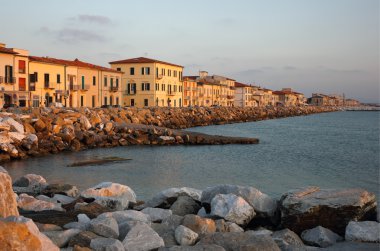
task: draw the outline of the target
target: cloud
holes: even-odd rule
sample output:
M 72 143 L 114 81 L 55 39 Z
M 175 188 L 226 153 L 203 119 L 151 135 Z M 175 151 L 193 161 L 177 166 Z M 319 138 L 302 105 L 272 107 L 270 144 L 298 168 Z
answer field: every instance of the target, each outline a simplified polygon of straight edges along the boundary
M 60 41 L 73 44 L 73 43 L 86 42 L 102 42 L 106 41 L 106 40 L 105 36 L 101 35 L 89 30 L 82 30 L 78 29 L 64 28 L 64 29 L 57 31 L 56 38 Z
M 293 66 L 284 66 L 283 69 L 287 71 L 296 70 L 297 68 Z
M 69 18 L 68 20 L 73 21 L 78 21 L 84 23 L 94 23 L 103 25 L 107 25 L 111 24 L 111 19 L 105 16 L 97 15 L 92 15 L 80 14 L 82 15 L 77 15 L 79 16 Z
M 362 74 L 367 73 L 366 71 L 359 69 L 336 69 L 323 66 L 319 66 L 318 69 L 328 73 L 345 74 Z

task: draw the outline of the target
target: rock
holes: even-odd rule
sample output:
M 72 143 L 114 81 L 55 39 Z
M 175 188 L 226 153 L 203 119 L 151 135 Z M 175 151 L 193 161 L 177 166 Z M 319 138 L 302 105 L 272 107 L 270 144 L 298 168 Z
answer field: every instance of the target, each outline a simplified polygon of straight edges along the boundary
M 5 123 L 0 120 L 0 131 L 10 131 L 10 129 L 11 129 L 9 124 Z
M 63 195 L 57 194 L 55 194 L 53 198 L 47 197 L 49 196 L 42 195 L 38 195 L 36 198 L 36 199 L 41 200 L 58 204 L 62 204 L 63 205 L 72 203 L 75 199 L 71 197 Z
M 82 126 L 83 126 L 85 130 L 89 130 L 92 126 L 89 120 L 88 120 L 86 116 L 82 115 L 80 118 L 80 122 Z
M 182 225 L 190 229 L 195 232 L 201 236 L 206 234 L 213 233 L 216 231 L 216 226 L 214 220 L 210 219 L 202 218 L 196 215 L 186 215 L 183 220 Z
M 102 214 L 97 217 L 100 218 L 106 218 L 110 217 L 114 218 L 117 222 L 119 224 L 129 221 L 137 221 L 148 224 L 149 226 L 150 222 L 150 217 L 147 215 L 139 211 L 133 210 L 125 210 L 123 211 L 107 212 Z
M 34 192 L 38 193 L 48 185 L 46 181 L 42 176 L 34 174 L 27 174 L 19 178 L 14 181 L 13 186 L 20 187 L 27 187 L 34 191 Z
M 235 232 L 231 233 L 226 233 L 218 232 L 206 235 L 198 242 L 196 246 L 208 244 L 208 245 L 213 244 L 223 247 L 227 251 L 241 251 L 245 250 L 260 251 L 280 251 L 279 247 L 276 244 L 269 236 L 258 236 L 254 235 L 253 231 L 246 231 L 248 232 L 239 233 Z
M 6 218 L 0 218 L 0 250 L 16 250 L 25 251 L 29 250 L 38 251 L 43 251 L 47 250 L 52 251 L 59 251 L 59 248 L 47 237 L 41 233 L 39 231 L 37 227 L 31 219 L 26 218 L 22 216 L 10 216 Z
M 345 239 L 348 241 L 370 242 L 375 242 L 379 243 L 380 241 L 380 223 L 373 221 L 368 221 L 360 222 L 350 221 L 347 227 L 346 228 L 345 235 Z
M 211 216 L 207 213 L 205 208 L 203 207 L 198 211 L 197 215 L 203 218 L 206 218 Z
M 70 230 L 58 231 L 48 231 L 43 233 L 56 245 L 61 248 L 61 247 L 65 247 L 69 242 L 70 239 L 74 236 L 81 232 L 81 230 L 75 229 L 68 229 Z
M 244 199 L 233 194 L 218 194 L 211 200 L 211 215 L 223 218 L 228 221 L 230 221 L 240 225 L 247 225 L 255 215 L 255 211 Z
M 6 117 L 1 120 L 1 122 L 4 124 L 6 124 L 10 126 L 10 130 L 14 132 L 24 133 L 25 132 L 24 130 L 24 126 L 10 117 Z
M 91 218 L 95 218 L 99 216 L 101 214 L 110 211 L 107 208 L 94 202 L 88 204 L 86 203 L 76 203 L 74 209 L 75 209 L 75 213 L 82 213 L 87 215 Z
M 302 240 L 307 244 L 310 245 L 324 248 L 332 245 L 339 241 L 343 240 L 341 237 L 330 230 L 321 226 L 319 226 L 312 229 L 303 231 L 301 235 Z
M 17 207 L 16 195 L 15 194 L 12 189 L 12 179 L 4 168 L 0 166 L 0 195 L 1 193 L 0 200 L 0 218 L 4 218 L 10 216 L 18 216 L 19 214 Z
M 66 224 L 63 227 L 63 228 L 68 229 L 78 229 L 82 231 L 87 231 L 89 226 L 89 224 L 86 224 L 78 222 L 70 222 Z
M 30 150 L 34 147 L 38 147 L 38 137 L 34 134 L 29 134 L 23 139 L 22 144 L 22 146 L 28 150 Z
M 60 231 L 63 229 L 59 226 L 54 224 L 44 224 L 36 222 L 37 223 L 35 223 L 38 228 L 40 232 L 53 231 Z
M 172 228 L 165 224 L 156 223 L 152 223 L 151 227 L 164 241 L 165 247 L 168 247 L 177 246 L 178 244 L 175 238 L 175 230 L 172 229 Z
M 201 207 L 195 200 L 188 196 L 179 196 L 175 202 L 174 202 L 170 208 L 173 214 L 181 216 L 184 216 L 188 214 L 197 214 Z
M 163 222 L 161 221 L 171 216 L 172 215 L 172 211 L 170 210 L 158 208 L 153 208 L 147 207 L 149 208 L 144 208 L 141 212 L 147 215 L 149 215 L 151 221 L 154 222 Z
M 178 197 L 181 196 L 185 195 L 190 197 L 196 201 L 200 201 L 202 191 L 196 189 L 185 187 L 181 188 L 170 188 L 162 191 L 156 195 L 150 200 L 146 203 L 147 207 L 152 207 L 169 208 Z
M 119 234 L 118 224 L 117 223 L 115 219 L 111 217 L 107 217 L 109 218 L 98 218 L 91 220 L 90 224 L 89 225 L 89 230 L 101 236 L 103 236 L 109 238 L 114 238 L 114 239 L 118 238 Z
M 77 187 L 69 184 L 51 184 L 47 186 L 41 191 L 41 193 L 50 197 L 52 197 L 57 194 L 65 195 L 74 198 L 78 196 L 78 191 Z
M 182 225 L 181 225 L 177 227 L 175 231 L 175 238 L 178 243 L 182 246 L 190 246 L 195 244 L 197 240 L 198 236 L 199 235 L 190 229 Z
M 82 192 L 81 196 L 85 198 L 94 198 L 95 202 L 108 208 L 115 210 L 123 210 L 128 207 L 130 201 L 131 202 L 136 203 L 136 196 L 133 190 L 127 186 L 116 183 L 108 182 L 104 182 L 97 185 Z
M 38 212 L 47 210 L 64 211 L 65 211 L 61 206 L 60 204 L 44 201 L 36 199 L 33 197 L 26 194 L 21 194 L 18 199 L 17 204 L 19 208 L 23 210 L 30 211 Z
M 91 219 L 85 214 L 79 214 L 77 215 L 78 221 L 79 223 L 88 224 L 90 223 Z
M 20 142 L 26 137 L 24 133 L 14 132 L 9 132 L 8 134 L 12 141 L 13 140 L 15 142 Z
M 184 217 L 176 215 L 171 215 L 171 216 L 167 218 L 162 221 L 162 225 L 165 225 L 169 227 L 170 229 L 174 231 L 178 226 L 182 224 Z
M 240 227 L 240 226 L 235 223 L 231 222 L 227 222 L 226 225 L 226 229 L 227 231 L 225 232 L 244 232 L 244 229 Z
M 306 248 L 304 244 L 297 234 L 288 229 L 282 229 L 284 230 L 277 231 L 272 234 L 273 239 L 280 248 L 283 251 L 287 251 L 300 250 L 298 251 L 306 250 Z
M 281 223 L 283 227 L 286 227 L 300 234 L 304 230 L 313 228 L 317 226 L 322 226 L 327 228 L 340 235 L 344 234 L 346 225 L 352 220 L 365 220 L 372 217 L 375 213 L 376 207 L 376 200 L 375 195 L 364 190 L 360 189 L 321 189 L 318 187 L 310 187 L 301 189 L 292 190 L 282 195 L 281 202 Z
M 70 246 L 74 246 L 76 245 L 84 247 L 90 247 L 90 244 L 92 239 L 101 238 L 100 236 L 95 234 L 95 233 L 88 231 L 85 231 L 81 232 L 71 238 L 68 245 Z
M 37 132 L 41 132 L 45 130 L 46 128 L 46 124 L 40 119 L 38 119 L 34 124 L 34 128 Z
M 119 240 L 107 238 L 97 238 L 91 240 L 90 247 L 95 251 L 123 251 L 125 250 L 123 245 Z
M 357 242 L 346 241 L 342 242 L 338 242 L 332 246 L 323 249 L 319 249 L 317 250 L 324 251 L 379 251 L 379 244 L 377 243 L 365 243 Z
M 159 251 L 224 251 L 226 250 L 222 247 L 217 245 L 211 244 L 213 245 L 205 245 L 187 246 L 175 246 L 168 248 L 161 248 L 157 250 Z
M 122 243 L 126 251 L 127 250 L 135 250 L 142 251 L 156 249 L 164 246 L 164 242 L 162 238 L 148 225 L 143 223 L 138 223 L 140 224 L 137 224 L 130 230 L 125 238 Z
M 201 200 L 202 204 L 211 204 L 212 199 L 218 194 L 233 194 L 237 196 L 242 197 L 247 203 L 251 205 L 256 212 L 261 214 L 264 216 L 273 217 L 277 209 L 277 202 L 273 199 L 255 188 L 251 187 L 247 187 L 232 185 L 220 185 L 216 186 L 207 188 L 202 192 L 202 196 Z

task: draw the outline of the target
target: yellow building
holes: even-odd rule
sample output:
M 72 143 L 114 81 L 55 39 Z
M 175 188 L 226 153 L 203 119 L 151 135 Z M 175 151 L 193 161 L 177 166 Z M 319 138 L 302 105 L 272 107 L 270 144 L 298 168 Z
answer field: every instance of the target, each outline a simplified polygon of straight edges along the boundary
M 186 107 L 197 105 L 200 106 L 198 97 L 199 96 L 198 89 L 199 91 L 198 86 L 196 80 L 197 77 L 195 76 L 188 76 L 183 78 L 183 84 L 184 88 L 183 95 L 183 106 Z
M 235 90 L 234 106 L 241 107 L 257 107 L 258 105 L 258 101 L 255 100 L 253 95 L 254 89 L 252 86 L 245 84 L 237 82 L 235 82 L 236 92 Z
M 10 104 L 22 107 L 25 107 L 29 105 L 29 93 L 27 88 L 28 70 L 28 55 L 30 53 L 26 50 L 11 48 L 6 48 L 4 44 L 0 44 L 0 107 L 3 107 L 5 105 L 9 106 Z
M 138 58 L 134 58 L 110 62 L 112 69 L 124 72 L 122 79 L 123 91 L 123 103 L 127 106 L 145 107 L 152 106 L 156 106 L 165 107 L 163 106 L 179 107 L 183 106 L 183 83 L 182 78 L 183 70 L 183 66 L 148 58 L 140 57 Z
M 29 66 L 30 72 L 30 85 L 32 105 L 35 107 L 42 106 L 48 106 L 54 102 L 62 103 L 66 107 L 98 107 L 102 105 L 120 105 L 122 98 L 120 83 L 122 73 L 111 69 L 83 62 L 77 59 L 73 61 L 46 57 L 31 57 Z

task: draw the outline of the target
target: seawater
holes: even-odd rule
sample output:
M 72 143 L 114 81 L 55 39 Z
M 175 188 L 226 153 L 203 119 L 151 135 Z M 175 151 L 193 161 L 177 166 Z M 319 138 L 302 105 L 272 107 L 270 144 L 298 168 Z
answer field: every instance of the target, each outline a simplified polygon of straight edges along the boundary
M 14 179 L 28 173 L 40 174 L 46 178 L 49 183 L 67 183 L 75 185 L 82 190 L 103 181 L 110 181 L 128 185 L 135 191 L 139 199 L 148 199 L 161 190 L 171 187 L 181 187 L 186 186 L 200 189 L 219 184 L 233 184 L 253 186 L 266 193 L 276 197 L 290 189 L 306 186 L 319 186 L 323 188 L 347 188 L 358 187 L 366 189 L 379 195 L 379 147 L 380 112 L 334 112 L 305 116 L 245 123 L 192 128 L 188 130 L 212 134 L 248 137 L 258 137 L 261 143 L 254 145 L 179 146 L 132 146 L 102 149 L 96 149 L 73 153 L 64 153 L 3 164 Z M 81 167 L 68 167 L 71 163 L 111 156 L 133 159 L 128 161 Z

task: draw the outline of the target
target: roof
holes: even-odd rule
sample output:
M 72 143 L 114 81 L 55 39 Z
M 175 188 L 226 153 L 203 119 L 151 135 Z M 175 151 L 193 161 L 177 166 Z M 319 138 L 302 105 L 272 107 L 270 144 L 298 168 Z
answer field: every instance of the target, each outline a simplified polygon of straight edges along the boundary
M 13 54 L 20 54 L 18 53 L 14 51 L 12 51 L 14 50 L 10 48 L 0 47 L 0 53 Z
M 252 87 L 249 85 L 238 82 L 235 82 L 235 87 Z
M 73 60 L 56 59 L 56 58 L 45 57 L 29 56 L 29 60 L 33 62 L 33 61 L 38 62 L 54 64 L 60 65 L 71 66 L 93 69 L 102 71 L 122 73 L 122 72 L 113 69 L 100 66 L 84 62 L 77 59 Z
M 183 66 L 170 63 L 154 59 L 147 58 L 143 57 L 137 57 L 139 58 L 134 58 L 122 60 L 109 62 L 109 64 L 130 64 L 147 63 L 159 63 L 174 66 L 184 68 Z
M 273 91 L 272 94 L 279 95 L 283 95 L 286 94 L 282 91 Z
M 199 77 L 197 76 L 183 76 L 183 79 L 190 79 L 195 80 Z

